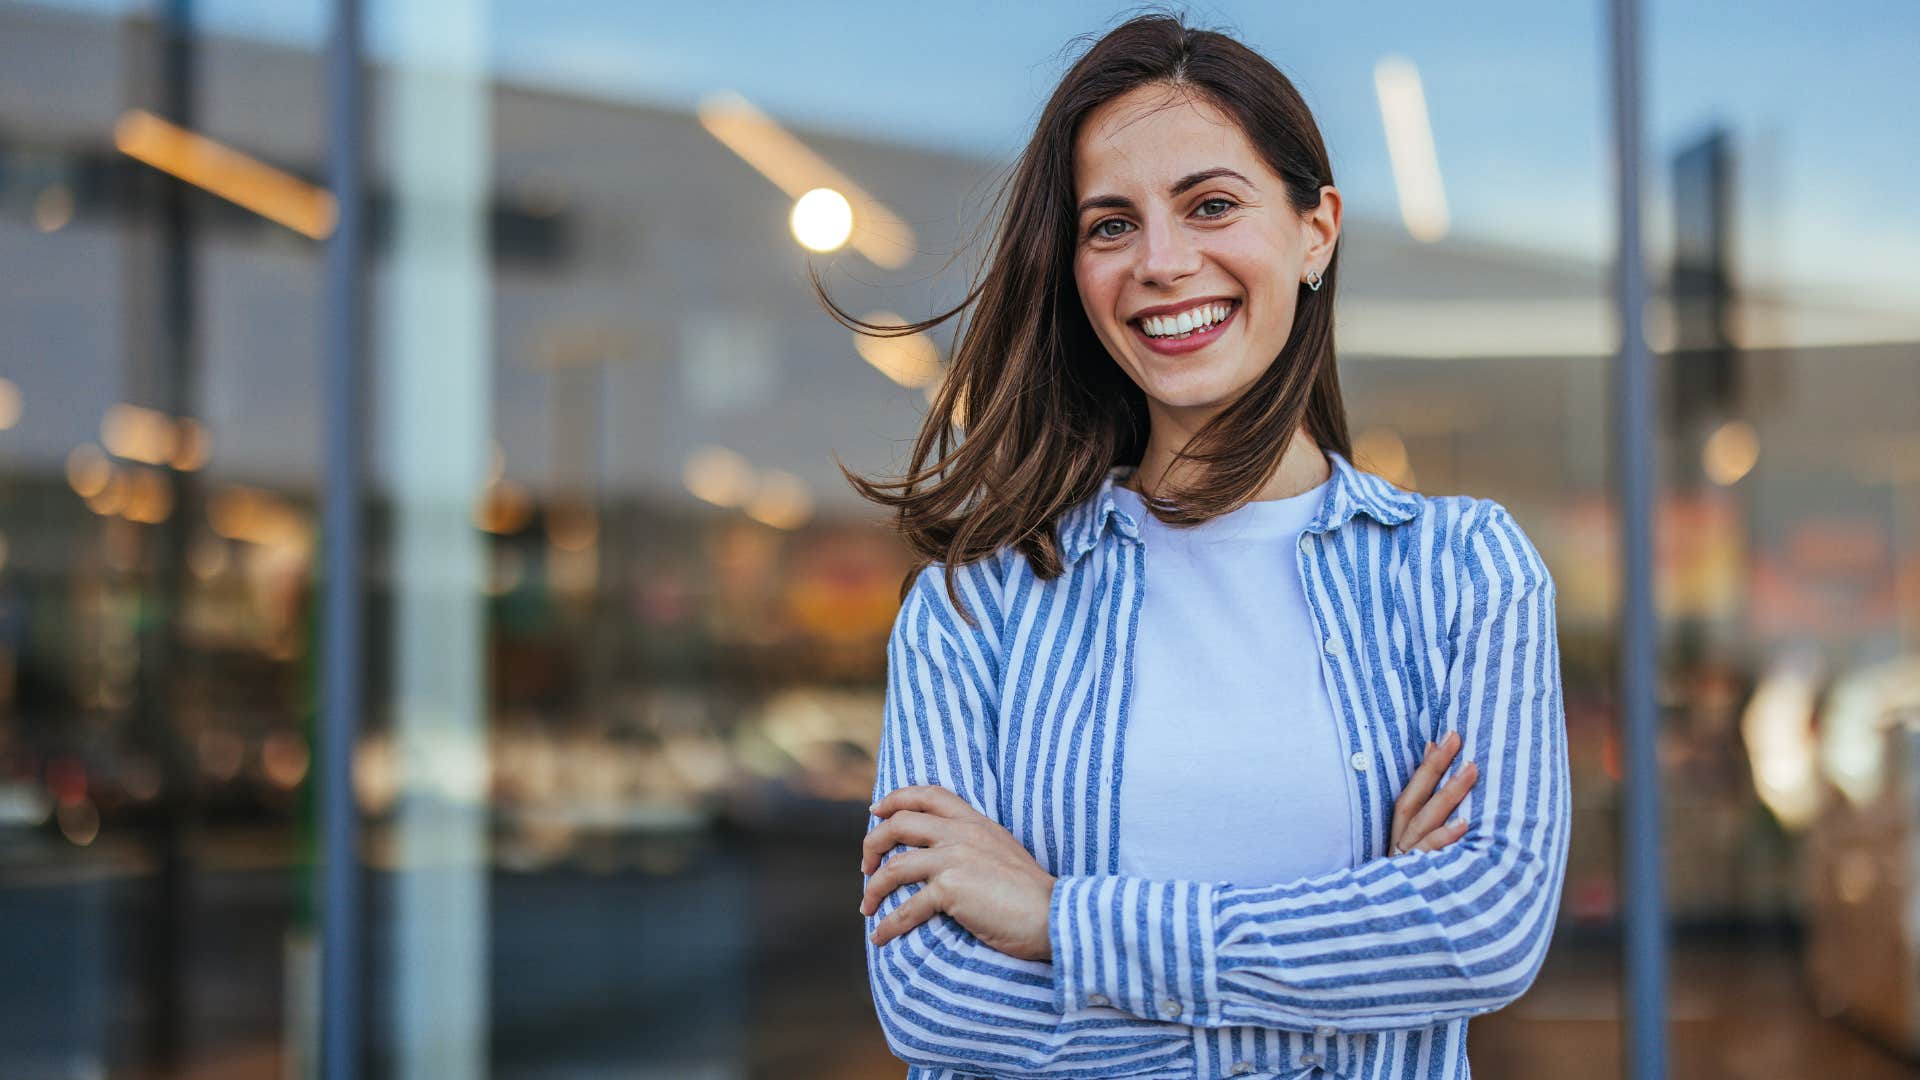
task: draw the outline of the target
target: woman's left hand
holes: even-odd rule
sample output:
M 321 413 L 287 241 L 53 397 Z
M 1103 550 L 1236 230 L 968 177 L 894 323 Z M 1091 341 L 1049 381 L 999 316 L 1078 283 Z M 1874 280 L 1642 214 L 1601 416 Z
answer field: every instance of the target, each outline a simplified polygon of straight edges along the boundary
M 1020 959 L 1051 961 L 1050 906 L 1055 880 L 1008 831 L 953 792 L 937 785 L 917 785 L 895 789 L 869 808 L 884 821 L 867 834 L 863 843 L 862 874 L 879 865 L 869 880 L 859 908 L 863 916 L 872 913 L 891 892 L 909 882 L 925 881 L 923 886 L 882 921 L 870 940 L 878 946 L 944 911 L 991 948 Z M 886 852 L 901 843 L 914 847 L 881 861 Z

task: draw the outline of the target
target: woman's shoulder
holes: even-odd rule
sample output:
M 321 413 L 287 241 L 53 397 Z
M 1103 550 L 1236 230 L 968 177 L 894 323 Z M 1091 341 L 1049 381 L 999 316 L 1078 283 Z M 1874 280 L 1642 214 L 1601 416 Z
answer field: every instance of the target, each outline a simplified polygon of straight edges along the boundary
M 1442 548 L 1451 556 L 1445 560 L 1447 571 L 1459 577 L 1496 572 L 1505 577 L 1536 580 L 1551 589 L 1553 580 L 1539 549 L 1515 513 L 1496 498 L 1466 494 L 1420 497 L 1422 517 L 1438 542 L 1435 549 Z
M 1525 584 L 1537 583 L 1552 588 L 1551 576 L 1537 546 L 1523 527 L 1517 515 L 1498 499 L 1469 493 L 1431 494 L 1400 486 L 1378 474 L 1347 465 L 1356 502 L 1387 530 L 1411 530 L 1414 536 L 1393 545 L 1423 562 L 1435 582 L 1443 579 L 1463 585 L 1488 574 Z

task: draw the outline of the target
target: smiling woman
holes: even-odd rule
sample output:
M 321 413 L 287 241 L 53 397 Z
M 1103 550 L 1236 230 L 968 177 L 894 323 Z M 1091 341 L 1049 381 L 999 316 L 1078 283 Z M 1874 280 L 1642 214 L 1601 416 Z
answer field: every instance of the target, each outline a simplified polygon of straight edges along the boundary
M 1078 203 L 1082 238 L 1074 253 L 1075 284 L 1095 335 L 1146 398 L 1151 425 L 1141 478 L 1158 489 L 1186 445 L 1263 375 L 1289 366 L 1275 363 L 1292 336 L 1303 279 L 1312 293 L 1327 285 L 1319 264 L 1331 262 L 1340 219 L 1340 195 L 1330 183 L 1321 186 L 1304 214 L 1288 196 L 1288 183 L 1262 156 L 1238 124 L 1193 85 L 1155 82 L 1139 86 L 1091 110 L 1079 129 L 1073 153 L 1076 191 L 1093 192 Z M 1281 469 L 1253 498 L 1273 499 L 1297 479 Z M 1189 470 L 1181 470 L 1187 486 L 1207 486 Z M 1170 293 L 1186 297 L 1169 302 L 1152 302 Z M 1285 437 L 1257 445 L 1287 447 Z M 1190 164 L 1216 163 L 1188 172 Z
M 892 632 L 875 798 L 861 859 L 870 983 L 887 1044 L 923 1080 L 975 1077 L 1468 1076 L 1466 1018 L 1503 1007 L 1528 989 L 1547 951 L 1565 872 L 1570 803 L 1552 576 L 1509 512 L 1494 500 L 1409 492 L 1354 467 L 1335 364 L 1332 320 L 1341 202 L 1315 121 L 1286 76 L 1234 39 L 1154 14 L 1129 21 L 1091 45 L 1055 90 L 1016 169 L 985 276 L 960 308 L 904 327 L 862 323 L 821 297 L 846 324 L 880 336 L 924 330 L 977 303 L 904 479 L 853 484 L 896 512 L 896 527 L 919 555 Z

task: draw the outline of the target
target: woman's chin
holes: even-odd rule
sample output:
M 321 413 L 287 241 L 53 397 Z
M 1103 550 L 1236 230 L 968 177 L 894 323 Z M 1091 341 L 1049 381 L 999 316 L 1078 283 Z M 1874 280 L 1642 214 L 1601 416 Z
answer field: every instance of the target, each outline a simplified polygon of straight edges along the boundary
M 1179 409 L 1209 408 L 1224 405 L 1235 397 L 1240 387 L 1231 379 L 1216 371 L 1160 371 L 1147 381 L 1143 392 L 1164 406 Z

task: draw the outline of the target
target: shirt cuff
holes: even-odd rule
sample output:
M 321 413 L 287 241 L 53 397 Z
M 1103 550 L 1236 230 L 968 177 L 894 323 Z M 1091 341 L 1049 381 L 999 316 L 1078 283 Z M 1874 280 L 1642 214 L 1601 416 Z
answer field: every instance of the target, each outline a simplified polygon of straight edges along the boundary
M 1062 1015 L 1091 1008 L 1113 1007 L 1140 1017 L 1203 1026 L 1220 1026 L 1213 958 L 1214 924 L 1214 885 L 1205 882 L 1152 880 L 1122 875 L 1082 876 L 1058 876 L 1050 900 L 1049 934 L 1052 951 L 1054 1006 Z

